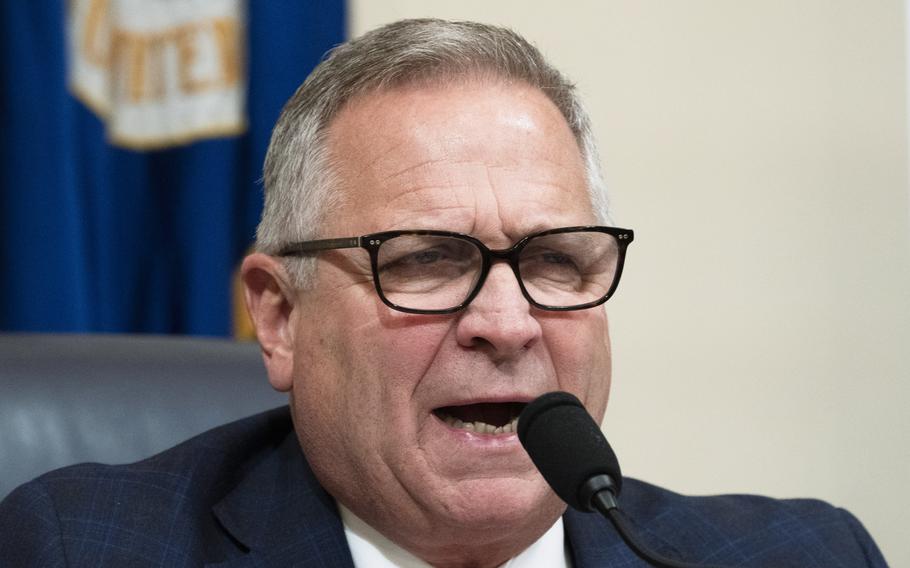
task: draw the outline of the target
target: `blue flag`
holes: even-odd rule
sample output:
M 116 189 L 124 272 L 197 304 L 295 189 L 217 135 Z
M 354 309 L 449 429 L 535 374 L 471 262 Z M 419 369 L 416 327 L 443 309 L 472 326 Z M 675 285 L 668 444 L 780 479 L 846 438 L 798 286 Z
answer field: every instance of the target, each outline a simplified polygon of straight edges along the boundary
M 231 333 L 231 275 L 243 253 L 252 242 L 262 202 L 261 168 L 272 127 L 286 101 L 327 50 L 345 39 L 345 7 L 343 1 L 281 1 L 206 0 L 175 3 L 167 0 L 59 0 L 0 3 L 0 141 L 0 329 L 7 331 L 80 332 L 137 332 L 224 335 Z

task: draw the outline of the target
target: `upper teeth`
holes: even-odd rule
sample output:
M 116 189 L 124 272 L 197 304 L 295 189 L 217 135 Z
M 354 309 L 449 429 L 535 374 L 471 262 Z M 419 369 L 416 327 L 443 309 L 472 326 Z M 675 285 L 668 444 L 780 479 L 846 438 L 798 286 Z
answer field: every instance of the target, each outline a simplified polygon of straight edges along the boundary
M 509 423 L 501 426 L 495 426 L 481 421 L 465 422 L 457 418 L 450 415 L 442 415 L 441 417 L 446 424 L 457 429 L 461 429 L 478 433 L 487 434 L 494 434 L 513 433 L 517 431 L 518 416 L 514 417 Z

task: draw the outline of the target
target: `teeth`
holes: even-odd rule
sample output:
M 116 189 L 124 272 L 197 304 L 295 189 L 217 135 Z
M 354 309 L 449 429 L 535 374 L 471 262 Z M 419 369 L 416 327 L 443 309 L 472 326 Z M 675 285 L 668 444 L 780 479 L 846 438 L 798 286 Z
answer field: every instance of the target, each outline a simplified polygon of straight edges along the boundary
M 497 435 L 517 432 L 517 428 L 518 416 L 514 417 L 509 423 L 501 426 L 495 426 L 481 421 L 469 422 L 465 422 L 453 416 L 442 414 L 440 416 L 446 424 L 454 428 L 482 434 L 492 434 Z

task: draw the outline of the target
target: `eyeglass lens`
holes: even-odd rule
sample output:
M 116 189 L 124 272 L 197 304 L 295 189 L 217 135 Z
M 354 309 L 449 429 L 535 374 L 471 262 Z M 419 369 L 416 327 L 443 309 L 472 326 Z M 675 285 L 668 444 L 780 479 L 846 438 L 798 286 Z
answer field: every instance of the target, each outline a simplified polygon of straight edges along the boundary
M 425 235 L 402 235 L 384 241 L 377 254 L 377 271 L 379 286 L 388 300 L 394 304 L 416 310 L 445 310 L 460 305 L 472 294 L 482 273 L 483 256 L 479 247 L 471 241 L 453 236 Z M 597 301 L 606 295 L 612 286 L 617 268 L 619 249 L 616 237 L 606 233 L 590 231 L 578 231 L 537 236 L 527 241 L 519 254 L 519 272 L 527 293 L 537 304 L 555 307 L 569 307 Z

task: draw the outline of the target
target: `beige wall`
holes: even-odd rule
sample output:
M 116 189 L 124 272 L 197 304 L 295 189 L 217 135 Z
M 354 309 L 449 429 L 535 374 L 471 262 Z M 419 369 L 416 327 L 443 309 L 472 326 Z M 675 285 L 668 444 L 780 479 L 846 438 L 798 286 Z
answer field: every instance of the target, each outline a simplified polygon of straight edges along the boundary
M 610 304 L 615 354 L 614 388 L 605 428 L 627 473 L 688 493 L 747 492 L 781 496 L 817 496 L 850 509 L 862 519 L 894 566 L 910 566 L 910 503 L 904 483 L 910 476 L 910 251 L 904 5 L 900 0 L 698 0 L 671 2 L 652 0 L 531 2 L 476 0 L 352 0 L 351 29 L 354 34 L 401 17 L 432 16 L 481 20 L 508 25 L 525 34 L 580 84 L 596 124 L 618 224 L 637 230 L 622 286 Z

